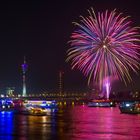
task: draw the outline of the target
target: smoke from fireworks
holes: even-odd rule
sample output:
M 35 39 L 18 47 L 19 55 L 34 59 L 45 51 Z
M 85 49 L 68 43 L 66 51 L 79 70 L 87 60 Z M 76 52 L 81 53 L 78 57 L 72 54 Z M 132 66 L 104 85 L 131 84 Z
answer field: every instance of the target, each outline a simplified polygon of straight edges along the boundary
M 84 75 L 88 77 L 88 83 L 92 82 L 96 82 L 102 85 L 105 78 L 111 76 L 121 80 L 125 82 L 130 81 L 132 80 L 130 74 L 130 70 L 131 70 L 137 73 L 137 71 L 139 68 L 139 56 L 138 49 L 140 49 L 138 44 L 139 40 L 139 33 L 137 27 L 131 27 L 131 22 L 128 17 L 123 17 L 121 12 L 117 15 L 116 10 L 109 12 L 106 10 L 104 13 L 100 12 L 96 15 L 93 9 L 91 9 L 87 17 L 81 17 L 80 23 L 74 23 L 76 27 L 74 31 L 71 36 L 71 40 L 70 41 L 71 47 L 68 51 L 68 57 L 66 61 L 72 61 L 72 69 L 77 68 L 81 70 L 84 74 Z

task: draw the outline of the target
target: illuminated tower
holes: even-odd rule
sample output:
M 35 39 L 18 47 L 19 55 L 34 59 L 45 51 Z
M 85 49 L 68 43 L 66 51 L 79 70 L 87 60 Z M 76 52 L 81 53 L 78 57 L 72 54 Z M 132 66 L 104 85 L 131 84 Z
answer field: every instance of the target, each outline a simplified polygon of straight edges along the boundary
M 25 96 L 23 97 L 27 96 L 26 91 L 26 78 L 27 66 L 26 59 L 24 55 L 24 63 L 22 65 L 22 72 L 23 76 L 22 74 L 23 78 L 23 87 L 22 96 Z
M 61 71 L 59 71 L 59 95 L 62 96 L 62 92 L 63 84 L 62 80 L 63 72 Z

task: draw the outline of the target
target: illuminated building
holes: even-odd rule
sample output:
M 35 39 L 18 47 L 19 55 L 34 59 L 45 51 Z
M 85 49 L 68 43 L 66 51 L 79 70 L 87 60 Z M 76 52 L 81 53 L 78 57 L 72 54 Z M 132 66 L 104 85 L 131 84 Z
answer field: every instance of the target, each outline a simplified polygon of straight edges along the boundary
M 14 94 L 13 95 L 15 88 L 16 87 L 7 87 L 6 90 L 6 95 L 9 96 L 13 96 Z

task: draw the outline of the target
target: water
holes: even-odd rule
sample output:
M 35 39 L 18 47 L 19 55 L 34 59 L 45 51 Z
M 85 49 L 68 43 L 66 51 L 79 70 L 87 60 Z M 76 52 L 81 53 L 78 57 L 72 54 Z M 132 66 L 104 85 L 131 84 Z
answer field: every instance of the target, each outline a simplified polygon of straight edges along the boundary
M 22 140 L 140 140 L 140 115 L 120 114 L 119 108 L 95 108 L 84 106 L 74 106 L 72 107 L 63 107 L 57 110 L 48 110 L 48 116 L 34 116 L 15 114 L 12 112 L 0 112 L 0 140 L 17 140 L 15 139 Z

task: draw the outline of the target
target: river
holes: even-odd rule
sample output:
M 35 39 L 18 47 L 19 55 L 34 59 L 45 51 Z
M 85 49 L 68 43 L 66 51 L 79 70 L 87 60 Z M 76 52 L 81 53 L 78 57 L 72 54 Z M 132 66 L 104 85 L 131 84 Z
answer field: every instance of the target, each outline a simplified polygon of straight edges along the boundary
M 79 105 L 75 106 L 65 107 L 61 107 L 56 110 L 48 110 L 48 116 L 33 116 L 17 114 L 13 112 L 0 112 L 0 139 L 3 140 L 140 140 L 140 115 L 121 114 L 118 107 L 110 108 L 100 108 L 88 107 L 85 105 Z

